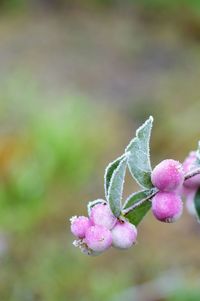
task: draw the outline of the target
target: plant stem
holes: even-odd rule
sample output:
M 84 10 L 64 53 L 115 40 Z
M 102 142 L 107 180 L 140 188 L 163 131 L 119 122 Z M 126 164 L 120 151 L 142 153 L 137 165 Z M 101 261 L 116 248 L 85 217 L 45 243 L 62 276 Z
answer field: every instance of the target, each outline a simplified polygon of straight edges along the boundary
M 143 199 L 138 201 L 128 208 L 124 209 L 122 212 L 123 215 L 125 216 L 130 212 L 134 210 L 136 208 L 140 206 L 144 203 L 150 201 L 151 201 L 152 198 L 157 194 L 159 190 L 157 188 L 152 194 L 147 197 Z M 184 180 L 185 181 L 199 174 L 200 174 L 200 168 L 199 168 L 197 169 L 196 169 L 190 172 L 185 175 Z
M 189 179 L 199 174 L 200 174 L 200 168 L 199 168 L 197 169 L 196 169 L 190 172 L 185 175 L 184 181 Z
M 136 208 L 140 206 L 144 203 L 151 200 L 151 198 L 157 194 L 158 190 L 155 190 L 152 194 L 145 198 L 140 200 L 139 201 L 135 203 L 131 206 L 130 207 L 123 210 L 122 213 L 124 216 L 128 214 L 130 212 Z

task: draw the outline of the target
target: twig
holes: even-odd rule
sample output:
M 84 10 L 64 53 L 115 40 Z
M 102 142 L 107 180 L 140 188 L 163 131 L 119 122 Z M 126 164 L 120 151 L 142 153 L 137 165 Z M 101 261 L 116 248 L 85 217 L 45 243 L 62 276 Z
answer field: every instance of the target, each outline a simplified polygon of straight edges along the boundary
M 196 169 L 190 172 L 185 175 L 184 181 L 189 179 L 199 174 L 200 174 L 200 168 L 199 168 L 197 169 Z
M 122 213 L 124 216 L 128 214 L 128 213 L 132 211 L 136 208 L 140 206 L 144 203 L 151 200 L 158 192 L 160 190 L 156 189 L 152 194 L 145 198 L 135 203 L 131 206 L 130 207 L 123 210 Z M 190 172 L 185 175 L 184 180 L 185 181 L 199 174 L 200 174 L 200 168 L 199 168 L 197 169 L 196 169 Z
M 122 213 L 124 216 L 128 214 L 130 212 L 136 208 L 140 206 L 144 203 L 151 200 L 152 197 L 155 196 L 158 191 L 159 190 L 155 190 L 152 194 L 147 197 L 143 199 L 138 201 L 138 202 L 135 203 L 131 206 L 130 207 L 123 210 Z

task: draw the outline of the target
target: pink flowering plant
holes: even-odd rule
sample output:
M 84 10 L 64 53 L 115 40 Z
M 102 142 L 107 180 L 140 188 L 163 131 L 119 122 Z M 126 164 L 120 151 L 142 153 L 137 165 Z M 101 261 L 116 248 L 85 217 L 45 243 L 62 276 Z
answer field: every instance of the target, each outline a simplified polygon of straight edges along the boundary
M 70 219 L 71 225 L 71 232 L 77 239 L 73 242 L 74 246 L 79 247 L 83 253 L 90 255 L 98 255 L 111 247 L 111 246 L 119 249 L 128 249 L 136 243 L 138 230 L 137 227 L 150 209 L 158 221 L 169 223 L 175 222 L 181 217 L 183 209 L 183 200 L 186 200 L 186 207 L 190 213 L 200 219 L 200 141 L 197 151 L 192 151 L 182 164 L 175 160 L 171 159 L 163 160 L 152 170 L 150 159 L 150 149 L 149 145 L 153 121 L 151 115 L 147 121 L 136 131 L 136 135 L 130 142 L 126 148 L 124 154 L 109 164 L 106 169 L 104 179 L 105 195 L 105 199 L 98 199 L 88 203 L 88 217 L 82 216 L 75 216 Z M 133 193 L 122 203 L 122 199 L 125 176 L 128 169 L 133 178 L 142 189 Z

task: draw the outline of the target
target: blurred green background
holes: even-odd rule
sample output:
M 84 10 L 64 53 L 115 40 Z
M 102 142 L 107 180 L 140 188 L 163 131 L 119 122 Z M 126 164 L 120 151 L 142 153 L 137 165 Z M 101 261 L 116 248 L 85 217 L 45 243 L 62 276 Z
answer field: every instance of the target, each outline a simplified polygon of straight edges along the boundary
M 69 218 L 73 215 L 86 213 L 87 202 L 103 195 L 103 175 L 105 166 L 123 152 L 125 146 L 133 136 L 136 129 L 151 113 L 155 118 L 151 149 L 153 166 L 163 158 L 173 158 L 183 161 L 189 150 L 195 149 L 200 136 L 199 114 L 200 110 L 200 0 L 162 0 L 84 0 L 0 0 L 0 188 L 0 301 L 113 301 L 117 300 L 152 301 L 200 301 L 200 225 L 186 212 L 180 221 L 172 225 L 157 223 L 150 214 L 139 227 L 138 244 L 130 250 L 122 252 L 112 249 L 101 256 L 92 258 L 83 255 L 72 246 L 73 238 L 69 230 Z M 128 176 L 125 196 L 138 188 Z

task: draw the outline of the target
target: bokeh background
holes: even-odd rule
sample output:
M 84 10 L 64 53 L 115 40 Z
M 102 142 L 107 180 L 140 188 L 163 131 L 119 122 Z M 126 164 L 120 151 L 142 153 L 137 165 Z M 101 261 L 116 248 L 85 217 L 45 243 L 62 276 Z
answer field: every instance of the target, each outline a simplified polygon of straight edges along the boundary
M 127 251 L 110 250 L 101 256 L 93 258 L 85 256 L 72 246 L 73 238 L 69 230 L 70 215 L 85 214 L 87 201 L 103 196 L 103 176 L 105 166 L 112 160 L 119 156 L 139 125 L 151 114 L 155 119 L 151 148 L 153 165 L 165 158 L 173 158 L 183 161 L 189 150 L 195 149 L 200 138 L 200 0 L 194 0 L 49 0 L 0 0 L 0 301 L 115 301 L 119 300 L 150 301 L 200 301 L 200 226 L 185 210 L 183 219 L 172 225 L 159 223 L 149 214 L 139 227 L 138 245 Z M 138 188 L 128 176 L 125 196 Z

